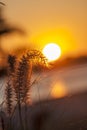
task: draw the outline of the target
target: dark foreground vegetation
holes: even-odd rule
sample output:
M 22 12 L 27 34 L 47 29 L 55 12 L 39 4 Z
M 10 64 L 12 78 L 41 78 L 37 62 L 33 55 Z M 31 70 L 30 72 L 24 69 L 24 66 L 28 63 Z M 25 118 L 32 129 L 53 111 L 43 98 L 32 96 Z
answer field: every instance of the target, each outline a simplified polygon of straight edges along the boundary
M 26 111 L 25 106 L 22 106 L 21 109 L 22 116 L 23 126 L 27 126 L 27 129 L 24 130 L 87 130 L 87 92 L 85 92 L 83 93 L 78 94 L 68 97 L 70 96 L 64 97 L 66 98 L 51 100 L 49 101 L 45 101 L 30 105 L 26 105 L 27 111 Z M 19 108 L 17 107 L 13 116 L 11 120 L 12 128 L 10 129 L 15 130 L 21 130 L 19 114 Z M 6 126 L 8 126 L 9 117 L 7 117 L 7 115 L 1 112 L 0 113 L 1 119 L 2 119 L 5 126 L 5 130 L 7 130 Z M 0 123 L 1 125 L 2 123 L 2 122 Z M 26 113 L 26 116 L 25 114 Z
M 18 128 L 18 130 L 28 130 L 27 122 L 28 120 L 27 115 L 27 111 L 28 107 L 31 103 L 30 93 L 30 89 L 35 82 L 37 80 L 33 80 L 32 82 L 32 74 L 33 72 L 34 74 L 33 67 L 38 64 L 43 67 L 46 66 L 47 62 L 46 58 L 45 58 L 41 52 L 37 50 L 33 50 L 29 51 L 27 49 L 27 51 L 23 53 L 24 54 L 20 56 L 22 57 L 17 57 L 14 55 L 8 55 L 8 59 L 7 61 L 8 65 L 7 74 L 7 82 L 5 88 L 5 94 L 4 92 L 5 101 L 2 101 L 1 110 L 1 124 L 2 130 L 17 130 L 17 128 L 15 128 L 13 121 L 13 117 L 14 117 L 16 110 L 18 118 L 15 120 L 19 119 L 18 121 L 20 125 Z M 22 108 L 23 106 L 25 109 L 25 119 L 23 119 L 23 115 Z M 6 122 L 4 121 L 5 115 L 7 118 Z M 4 103 L 4 107 L 2 108 L 3 103 Z M 39 69 L 41 69 L 40 67 Z M 4 117 L 3 115 L 4 113 Z M 16 125 L 16 122 L 15 123 Z

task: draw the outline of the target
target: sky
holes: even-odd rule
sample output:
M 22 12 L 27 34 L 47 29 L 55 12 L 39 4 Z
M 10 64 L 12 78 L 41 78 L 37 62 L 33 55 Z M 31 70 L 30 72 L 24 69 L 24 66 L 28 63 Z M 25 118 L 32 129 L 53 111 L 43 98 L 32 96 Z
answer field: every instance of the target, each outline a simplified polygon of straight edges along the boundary
M 27 36 L 23 39 L 24 38 L 19 38 L 20 40 L 20 42 L 26 41 L 26 45 L 27 44 L 41 50 L 46 44 L 51 43 L 56 43 L 61 47 L 62 53 L 63 56 L 68 55 L 66 56 L 82 54 L 87 52 L 87 0 L 1 0 L 1 1 L 6 3 L 6 7 L 5 8 L 4 13 L 9 23 L 15 24 L 26 30 L 27 34 Z M 11 47 L 15 46 L 12 44 L 10 44 Z M 14 44 L 18 41 L 17 40 L 13 40 L 16 42 Z

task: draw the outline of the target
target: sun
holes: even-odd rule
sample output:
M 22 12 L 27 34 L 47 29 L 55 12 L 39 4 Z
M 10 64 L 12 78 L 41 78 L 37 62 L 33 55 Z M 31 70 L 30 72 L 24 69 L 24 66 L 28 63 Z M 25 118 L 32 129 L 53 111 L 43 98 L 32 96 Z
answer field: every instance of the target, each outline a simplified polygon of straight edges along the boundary
M 61 48 L 55 43 L 48 43 L 43 49 L 42 51 L 44 55 L 48 60 L 49 62 L 57 60 L 61 55 Z

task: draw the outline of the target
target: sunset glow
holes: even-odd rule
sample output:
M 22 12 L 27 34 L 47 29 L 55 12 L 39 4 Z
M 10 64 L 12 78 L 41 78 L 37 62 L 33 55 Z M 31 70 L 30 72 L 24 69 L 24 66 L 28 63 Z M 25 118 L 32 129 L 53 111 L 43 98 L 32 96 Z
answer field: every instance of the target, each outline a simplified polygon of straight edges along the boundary
M 3 44 L 3 48 L 6 50 L 14 49 L 14 45 L 18 47 L 22 45 L 22 43 L 25 47 L 25 43 L 30 49 L 30 45 L 32 48 L 35 47 L 35 49 L 39 49 L 41 50 L 46 44 L 51 42 L 58 43 L 58 44 L 62 49 L 62 54 L 61 58 L 63 57 L 77 55 L 84 53 L 83 54 L 87 53 L 87 46 L 86 48 L 87 40 L 87 36 L 86 38 L 87 31 L 86 33 L 87 27 L 87 19 L 86 15 L 87 9 L 87 0 L 54 0 L 56 1 L 50 0 L 39 0 L 37 1 L 35 0 L 19 2 L 22 0 L 16 1 L 6 1 L 4 0 L 6 5 L 4 12 L 10 24 L 10 21 L 14 21 L 13 23 L 19 24 L 18 25 L 22 28 L 26 30 L 24 31 L 27 32 L 27 35 L 24 40 L 23 37 L 18 39 L 14 36 L 15 37 L 14 40 L 10 38 L 10 40 L 7 38 L 6 37 Z M 16 10 L 15 12 L 15 8 L 16 6 Z M 20 45 L 19 43 L 20 40 Z M 20 9 L 19 7 L 20 5 Z
M 43 50 L 43 54 L 45 55 L 48 60 L 49 61 L 53 61 L 57 59 L 61 56 L 61 50 L 59 46 L 57 44 L 53 43 L 50 43 L 46 45 Z
M 53 98 L 61 98 L 67 95 L 67 91 L 63 83 L 59 82 L 60 83 L 56 83 L 53 87 L 53 89 L 51 95 Z

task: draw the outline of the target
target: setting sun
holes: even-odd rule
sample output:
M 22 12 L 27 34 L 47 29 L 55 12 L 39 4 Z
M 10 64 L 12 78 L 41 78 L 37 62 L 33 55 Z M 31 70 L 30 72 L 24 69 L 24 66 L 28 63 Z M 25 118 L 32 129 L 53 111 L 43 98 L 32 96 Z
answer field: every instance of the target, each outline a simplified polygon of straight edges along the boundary
M 57 44 L 53 43 L 50 43 L 46 45 L 43 50 L 43 54 L 45 55 L 49 62 L 56 60 L 61 56 L 61 50 L 59 46 Z

